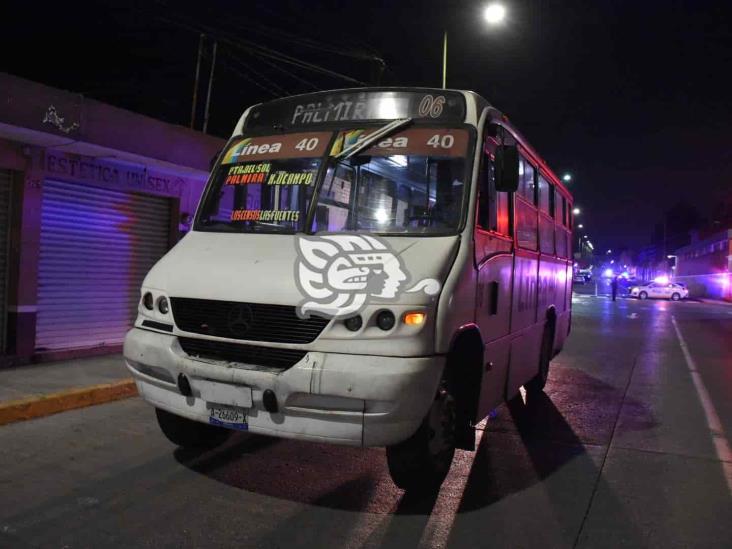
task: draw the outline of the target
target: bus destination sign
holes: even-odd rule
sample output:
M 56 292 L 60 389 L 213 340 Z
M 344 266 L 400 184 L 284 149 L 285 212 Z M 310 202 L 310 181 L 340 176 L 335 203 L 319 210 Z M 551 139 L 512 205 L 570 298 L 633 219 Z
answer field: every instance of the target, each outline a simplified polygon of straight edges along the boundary
M 246 128 L 271 128 L 277 126 L 289 128 L 304 127 L 326 123 L 358 121 L 380 121 L 404 118 L 426 119 L 438 122 L 462 123 L 465 116 L 465 100 L 461 94 L 442 90 L 426 91 L 353 91 L 331 93 L 320 93 L 277 100 L 254 107 L 246 120 Z

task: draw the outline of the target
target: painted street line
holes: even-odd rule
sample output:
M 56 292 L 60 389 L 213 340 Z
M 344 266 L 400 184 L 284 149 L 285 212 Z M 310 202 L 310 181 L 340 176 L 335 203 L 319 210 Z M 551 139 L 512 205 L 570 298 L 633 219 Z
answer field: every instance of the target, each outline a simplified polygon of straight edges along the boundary
M 729 491 L 732 495 L 732 451 L 723 429 L 720 419 L 694 360 L 690 353 L 687 345 L 675 318 L 672 315 L 672 321 L 693 382 L 703 408 L 713 441 L 717 455 L 722 464 Z

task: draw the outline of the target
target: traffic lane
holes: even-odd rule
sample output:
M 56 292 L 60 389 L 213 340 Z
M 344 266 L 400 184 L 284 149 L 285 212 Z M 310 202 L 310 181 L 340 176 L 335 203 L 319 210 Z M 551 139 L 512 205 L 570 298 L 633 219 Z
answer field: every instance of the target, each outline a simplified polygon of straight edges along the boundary
M 236 434 L 226 446 L 210 452 L 196 453 L 173 448 L 157 430 L 151 408 L 137 398 L 4 427 L 0 432 L 0 482 L 3 494 L 0 515 L 0 546 L 172 546 L 238 545 L 264 547 L 296 546 L 393 547 L 455 544 L 459 546 L 476 534 L 477 523 L 502 533 L 497 546 L 525 545 L 527 531 L 538 530 L 533 538 L 551 546 L 571 546 L 579 530 L 598 474 L 603 448 L 544 439 L 534 441 L 519 432 L 491 433 L 482 439 L 477 455 L 459 450 L 449 476 L 436 499 L 408 498 L 389 480 L 382 449 L 359 449 Z M 531 510 L 549 508 L 551 513 L 537 513 Z
M 553 364 L 548 394 L 532 419 L 516 401 L 499 409 L 476 454 L 458 451 L 449 476 L 435 501 L 404 497 L 388 477 L 382 449 L 365 450 L 256 437 L 235 436 L 225 448 L 198 455 L 174 449 L 158 431 L 150 408 L 137 400 L 97 407 L 13 426 L 0 432 L 4 450 L 1 481 L 13 486 L 7 508 L 15 511 L 3 521 L 20 539 L 44 545 L 66 535 L 72 546 L 102 540 L 107 545 L 174 542 L 198 544 L 246 539 L 256 545 L 309 545 L 336 541 L 345 546 L 369 546 L 411 544 L 444 545 L 446 539 L 459 545 L 485 526 L 502 533 L 501 545 L 524 544 L 526 532 L 534 532 L 549 546 L 569 546 L 576 538 L 595 483 L 620 397 L 607 398 L 608 393 L 620 391 L 629 370 L 620 363 L 605 383 L 581 372 L 582 359 L 573 365 Z M 577 311 L 578 331 L 588 336 L 596 322 L 592 314 Z M 18 489 L 17 478 L 33 482 Z M 528 511 L 550 507 L 551 514 Z
M 499 408 L 497 417 L 486 425 L 477 454 L 460 451 L 437 499 L 406 498 L 389 480 L 381 449 L 366 450 L 237 435 L 224 448 L 200 454 L 177 450 L 159 434 L 150 407 L 136 399 L 0 428 L 0 480 L 4 501 L 0 514 L 0 545 L 83 546 L 200 546 L 204 545 L 285 546 L 341 545 L 347 547 L 476 545 L 569 547 L 577 540 L 592 547 L 611 539 L 627 546 L 656 545 L 673 539 L 717 541 L 732 539 L 708 526 L 703 518 L 729 510 L 729 499 L 718 493 L 720 481 L 717 462 L 693 459 L 672 470 L 679 456 L 615 447 L 605 454 L 617 427 L 612 428 L 612 414 L 619 415 L 639 351 L 669 346 L 662 328 L 664 316 L 646 303 L 635 305 L 593 299 L 575 304 L 573 334 L 565 353 L 553 361 L 547 396 L 526 407 L 520 399 Z M 643 469 L 651 456 L 659 461 L 646 467 L 656 474 L 633 478 L 630 472 Z M 687 501 L 693 505 L 684 521 L 671 521 Z M 645 410 L 647 426 L 657 422 L 651 410 Z
M 673 313 L 680 331 L 685 340 L 689 350 L 706 388 L 728 438 L 732 436 L 732 306 L 703 303 L 687 307 L 675 309 Z
M 709 314 L 704 304 L 650 300 L 646 301 L 600 299 L 596 309 L 615 311 L 618 319 L 626 318 L 628 326 L 643 337 L 643 343 L 637 350 L 632 373 L 602 472 L 602 481 L 595 493 L 578 544 L 582 547 L 652 546 L 657 547 L 693 547 L 726 546 L 732 544 L 732 524 L 728 521 L 717 521 L 713 517 L 732 516 L 732 500 L 725 476 L 725 465 L 719 460 L 708 424 L 672 323 L 673 316 Z M 616 514 L 618 500 L 622 501 L 623 515 Z M 640 543 L 633 542 L 641 531 Z
M 612 357 L 620 358 L 626 366 L 630 361 L 633 372 L 623 396 L 622 408 L 614 434 L 613 446 L 649 451 L 669 452 L 683 455 L 717 459 L 717 453 L 697 394 L 672 323 L 672 317 L 683 312 L 690 314 L 704 314 L 706 304 L 660 300 L 619 299 L 613 303 L 610 299 L 578 296 L 574 301 L 575 312 L 591 311 L 587 320 L 594 323 L 591 333 L 583 333 L 579 338 L 588 347 L 581 356 L 582 360 L 591 355 L 589 347 L 597 347 L 604 350 L 611 349 L 610 358 L 603 352 L 603 368 L 612 369 L 618 368 Z M 602 338 L 592 337 L 592 333 L 599 334 Z M 560 363 L 564 360 L 561 354 L 557 359 Z
M 697 367 L 727 436 L 732 432 L 732 362 L 732 306 L 691 300 L 680 301 L 623 299 L 612 305 L 626 306 L 630 316 L 642 326 L 649 324 L 655 328 L 646 334 L 647 339 L 642 352 L 638 355 L 634 378 L 628 395 L 655 417 L 653 425 L 643 425 L 641 408 L 633 409 L 632 401 L 628 402 L 620 421 L 620 435 L 615 444 L 630 444 L 634 447 L 674 452 L 686 455 L 703 456 L 718 459 L 699 396 L 689 373 L 672 320 L 676 320 Z

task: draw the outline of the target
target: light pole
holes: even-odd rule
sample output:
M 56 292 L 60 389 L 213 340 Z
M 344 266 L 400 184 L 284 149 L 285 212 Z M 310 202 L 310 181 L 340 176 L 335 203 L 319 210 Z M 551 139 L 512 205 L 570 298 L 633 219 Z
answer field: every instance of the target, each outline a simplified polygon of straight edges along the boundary
M 506 8 L 501 4 L 497 2 L 490 2 L 485 8 L 483 13 L 484 19 L 488 25 L 493 26 L 499 25 L 505 20 L 506 14 Z M 447 31 L 444 31 L 443 40 L 443 60 L 442 83 L 442 88 L 446 90 L 447 70 Z

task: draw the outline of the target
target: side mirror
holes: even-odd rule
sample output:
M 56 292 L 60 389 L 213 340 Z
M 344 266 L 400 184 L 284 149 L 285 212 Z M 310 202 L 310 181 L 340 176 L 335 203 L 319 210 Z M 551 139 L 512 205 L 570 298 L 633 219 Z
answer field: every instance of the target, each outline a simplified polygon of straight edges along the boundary
M 514 192 L 518 190 L 519 170 L 519 157 L 518 148 L 514 145 L 502 145 L 497 148 L 495 156 L 495 182 L 496 190 L 500 192 Z

